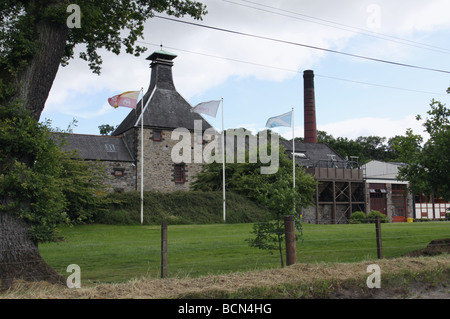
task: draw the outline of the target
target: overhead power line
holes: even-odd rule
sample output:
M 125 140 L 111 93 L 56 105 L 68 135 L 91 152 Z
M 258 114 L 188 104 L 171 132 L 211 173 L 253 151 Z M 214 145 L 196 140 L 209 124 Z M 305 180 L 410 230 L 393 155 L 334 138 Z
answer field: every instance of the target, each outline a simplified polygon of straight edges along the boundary
M 267 68 L 288 72 L 300 74 L 302 71 L 287 68 L 283 68 L 275 66 L 247 61 L 215 55 L 177 48 L 168 46 L 163 47 L 173 50 L 204 56 L 212 58 L 241 63 Z M 353 83 L 358 84 L 398 90 L 420 93 L 435 95 L 448 96 L 448 94 L 439 93 L 419 90 L 397 87 L 374 83 L 353 80 L 332 76 L 317 74 L 314 76 L 335 80 Z M 160 44 L 152 43 L 138 40 L 136 42 L 158 47 L 162 46 Z
M 290 18 L 304 21 L 321 25 L 328 27 L 342 30 L 355 33 L 388 41 L 411 46 L 445 54 L 450 54 L 450 49 L 444 48 L 402 38 L 373 31 L 332 21 L 303 14 L 300 13 L 262 4 L 247 0 L 240 0 L 243 2 L 259 6 L 260 8 L 249 5 L 228 0 L 221 0 L 234 5 L 237 5 L 277 15 Z
M 175 22 L 209 29 L 233 34 L 265 40 L 297 46 L 332 53 L 338 54 L 355 58 L 367 60 L 375 62 L 383 63 L 398 66 L 405 67 L 430 71 L 442 73 L 450 74 L 450 71 L 446 70 L 437 69 L 408 64 L 392 61 L 375 58 L 359 55 L 344 52 L 300 43 L 296 42 L 278 39 L 270 37 L 252 34 L 233 30 L 216 27 L 192 22 L 185 21 L 173 18 L 156 15 L 154 17 Z

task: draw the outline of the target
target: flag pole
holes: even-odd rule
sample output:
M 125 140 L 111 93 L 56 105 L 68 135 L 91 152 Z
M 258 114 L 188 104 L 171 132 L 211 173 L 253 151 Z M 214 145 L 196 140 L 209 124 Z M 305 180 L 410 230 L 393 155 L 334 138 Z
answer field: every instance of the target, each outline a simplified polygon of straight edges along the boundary
M 144 97 L 143 92 L 143 88 L 141 88 L 142 97 L 141 98 L 141 208 L 140 212 L 141 222 L 141 226 L 143 223 L 143 213 L 144 195 L 143 197 L 144 183 L 143 181 L 144 177 L 144 143 L 143 122 L 143 113 L 144 109 L 143 100 Z
M 224 121 L 224 111 L 223 98 L 221 99 L 222 103 L 222 150 L 223 174 L 223 218 L 225 222 L 226 220 L 226 204 L 225 185 L 225 144 L 224 139 L 225 141 Z
M 294 134 L 294 107 L 292 107 L 292 134 L 293 152 L 292 156 L 293 160 L 293 188 L 295 188 L 295 151 Z
M 294 107 L 292 107 L 292 118 L 291 122 L 292 128 L 292 135 L 293 151 L 292 155 L 293 161 L 293 189 L 295 193 L 295 148 L 294 129 Z M 295 197 L 294 195 L 293 204 L 293 211 L 294 215 L 296 214 L 295 205 Z

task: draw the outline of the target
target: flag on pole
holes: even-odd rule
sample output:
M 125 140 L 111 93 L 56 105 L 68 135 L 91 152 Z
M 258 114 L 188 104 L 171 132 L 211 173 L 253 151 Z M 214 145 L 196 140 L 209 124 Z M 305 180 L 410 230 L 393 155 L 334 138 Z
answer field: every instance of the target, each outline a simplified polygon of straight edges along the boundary
M 127 107 L 134 109 L 136 108 L 137 101 L 140 93 L 142 91 L 127 91 L 123 93 L 122 94 L 116 95 L 110 98 L 108 98 L 108 102 L 112 107 L 117 108 L 120 106 Z
M 216 117 L 217 111 L 221 101 L 219 100 L 211 100 L 213 101 L 203 102 L 198 104 L 193 108 L 190 110 L 193 112 L 205 114 L 214 117 Z
M 291 127 L 292 121 L 292 115 L 293 111 L 291 111 L 284 114 L 278 116 L 272 117 L 267 120 L 266 126 L 267 128 L 271 128 L 281 126 Z

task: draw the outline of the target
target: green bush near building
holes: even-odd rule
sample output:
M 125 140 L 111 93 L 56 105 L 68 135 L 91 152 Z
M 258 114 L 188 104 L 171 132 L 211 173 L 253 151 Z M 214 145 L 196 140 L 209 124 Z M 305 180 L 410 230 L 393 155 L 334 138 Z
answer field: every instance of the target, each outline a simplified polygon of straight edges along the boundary
M 353 213 L 350 217 L 349 223 L 352 224 L 373 223 L 377 222 L 376 221 L 377 216 L 380 217 L 380 222 L 383 223 L 388 223 L 389 221 L 387 216 L 375 210 L 373 210 L 366 216 L 367 215 L 363 212 L 359 211 Z

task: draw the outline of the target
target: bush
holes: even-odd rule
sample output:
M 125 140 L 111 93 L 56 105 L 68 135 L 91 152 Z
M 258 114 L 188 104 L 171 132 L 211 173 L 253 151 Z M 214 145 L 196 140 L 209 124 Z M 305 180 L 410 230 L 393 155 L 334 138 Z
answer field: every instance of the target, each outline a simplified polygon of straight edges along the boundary
M 383 223 L 387 223 L 389 222 L 387 216 L 383 214 L 378 211 L 373 210 L 366 216 L 364 212 L 359 211 L 355 212 L 350 216 L 350 220 L 349 223 L 352 224 L 371 223 L 375 223 L 378 215 L 380 218 L 380 222 Z
M 378 211 L 373 210 L 368 214 L 367 219 L 367 221 L 370 223 L 375 223 L 376 221 L 377 216 L 381 217 L 380 218 L 380 222 L 383 223 L 388 223 L 389 221 L 387 216 L 383 214 Z
M 361 211 L 358 211 L 351 214 L 349 223 L 352 224 L 358 224 L 365 223 L 366 221 L 366 217 L 365 213 Z

